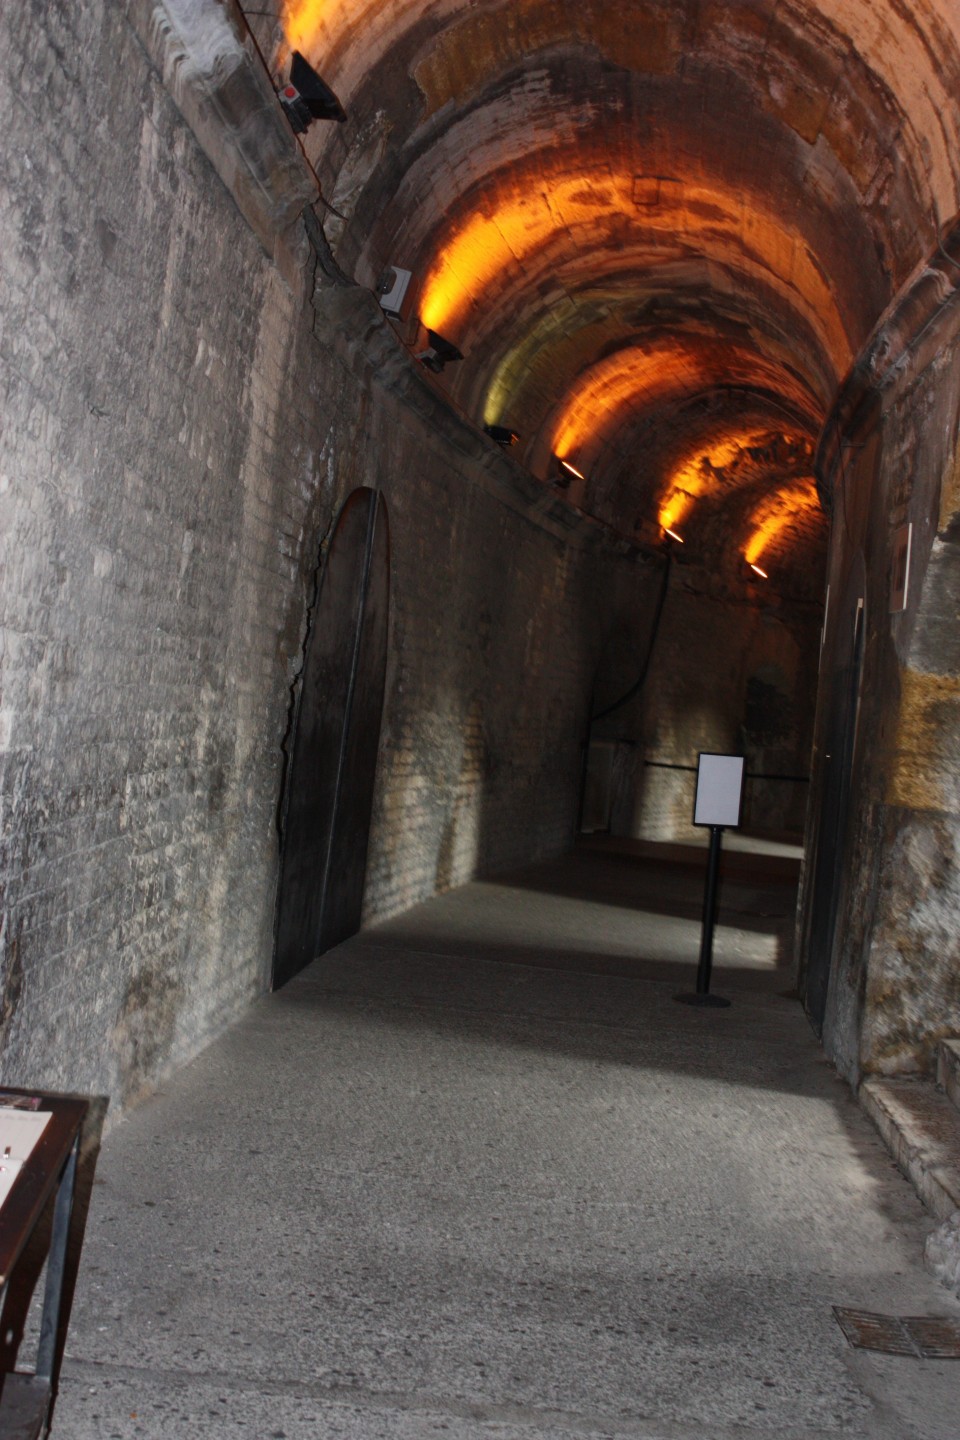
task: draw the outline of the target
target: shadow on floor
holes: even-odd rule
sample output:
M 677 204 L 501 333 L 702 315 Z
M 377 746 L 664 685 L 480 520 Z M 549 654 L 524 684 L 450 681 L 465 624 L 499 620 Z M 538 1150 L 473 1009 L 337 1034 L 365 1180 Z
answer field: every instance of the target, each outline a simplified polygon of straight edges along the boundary
M 460 888 L 366 931 L 322 957 L 277 997 L 299 1008 L 376 1009 L 380 1021 L 403 1028 L 427 1027 L 461 1043 L 533 1046 L 596 1063 L 700 1073 L 714 1064 L 726 1083 L 803 1090 L 794 1050 L 799 1042 L 807 1064 L 812 1037 L 795 995 L 791 957 L 796 878 L 786 873 L 782 857 L 736 856 L 757 883 L 745 886 L 730 878 L 723 887 L 711 989 L 735 1000 L 729 1011 L 699 1011 L 675 1003 L 674 995 L 694 989 L 699 951 L 704 856 L 655 855 L 655 864 L 631 846 L 588 843 L 564 858 Z
M 700 920 L 706 872 L 706 852 L 696 846 L 622 840 L 611 837 L 583 838 L 569 856 L 516 871 L 488 882 L 650 913 Z M 801 860 L 775 855 L 722 851 L 720 867 L 719 919 L 773 934 L 785 918 L 794 919 Z
M 705 857 L 692 847 L 641 847 L 635 842 L 588 842 L 563 858 L 473 883 L 363 932 L 355 943 L 461 960 L 479 959 L 689 987 L 699 956 Z M 796 888 L 796 861 L 786 871 L 781 857 L 733 856 L 721 885 L 714 965 L 724 984 L 776 992 L 792 991 L 795 983 L 792 959 Z
M 742 1085 L 790 1094 L 810 1094 L 810 1052 L 817 1044 L 796 1001 L 773 995 L 763 1005 L 735 993 L 733 986 L 722 986 L 735 1000 L 729 1010 L 699 1010 L 673 1002 L 674 984 L 640 986 L 619 976 L 552 971 L 545 983 L 530 967 L 465 965 L 409 952 L 400 962 L 358 950 L 346 942 L 343 968 L 334 960 L 321 972 L 321 961 L 274 998 L 276 1003 L 288 1002 L 292 1016 L 308 1022 L 312 1009 L 332 1014 L 376 1017 L 378 1028 L 413 1035 L 421 1031 L 465 1049 L 528 1049 L 594 1065 L 708 1078 L 713 1072 L 726 1088 Z

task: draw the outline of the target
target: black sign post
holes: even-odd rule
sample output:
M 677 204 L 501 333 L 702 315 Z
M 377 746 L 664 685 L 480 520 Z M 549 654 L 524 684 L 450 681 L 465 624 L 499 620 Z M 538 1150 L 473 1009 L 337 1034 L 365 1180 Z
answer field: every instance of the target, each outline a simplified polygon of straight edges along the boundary
M 742 802 L 744 760 L 742 756 L 721 755 L 704 752 L 699 758 L 694 824 L 709 826 L 710 838 L 703 909 L 700 954 L 695 992 L 678 994 L 674 998 L 681 1003 L 718 1008 L 730 1007 L 731 1001 L 710 992 L 713 940 L 715 926 L 722 833 L 725 826 L 738 826 Z
M 713 939 L 715 925 L 722 826 L 710 826 L 710 840 L 703 910 L 701 940 L 696 992 L 677 995 L 675 999 L 682 1003 L 720 1008 L 731 1006 L 730 1000 L 710 993 Z

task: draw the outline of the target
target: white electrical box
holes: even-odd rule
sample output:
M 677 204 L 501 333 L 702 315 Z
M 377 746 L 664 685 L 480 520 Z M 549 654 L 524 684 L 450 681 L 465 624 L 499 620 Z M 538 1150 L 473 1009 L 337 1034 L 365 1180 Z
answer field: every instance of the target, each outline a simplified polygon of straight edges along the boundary
M 412 271 L 391 266 L 384 274 L 378 287 L 378 295 L 381 307 L 390 316 L 397 319 L 404 318 L 404 306 L 412 280 Z

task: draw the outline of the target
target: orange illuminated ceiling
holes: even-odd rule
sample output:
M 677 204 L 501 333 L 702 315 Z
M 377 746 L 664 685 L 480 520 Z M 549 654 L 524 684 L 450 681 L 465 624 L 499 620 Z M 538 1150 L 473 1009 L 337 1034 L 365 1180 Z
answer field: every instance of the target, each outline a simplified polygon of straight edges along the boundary
M 770 555 L 775 552 L 798 521 L 819 514 L 819 504 L 813 480 L 808 477 L 787 486 L 764 499 L 751 517 L 751 530 L 744 549 L 744 558 L 750 566 L 760 563 L 770 564 Z
M 718 344 L 699 338 L 671 335 L 653 344 L 628 346 L 611 354 L 584 373 L 568 390 L 550 430 L 551 451 L 561 458 L 588 453 L 592 445 L 627 415 L 672 401 L 730 386 L 760 390 L 779 379 L 776 369 L 753 352 L 733 344 Z
M 780 6 L 737 0 L 282 0 L 280 30 L 252 17 L 261 44 L 281 67 L 292 46 L 300 49 L 338 94 L 349 115 L 345 126 L 313 126 L 304 139 L 327 200 L 323 223 L 339 266 L 372 289 L 389 265 L 414 272 L 419 319 L 460 347 L 466 357 L 438 378 L 456 404 L 479 423 L 504 424 L 522 436 L 511 454 L 548 482 L 552 454 L 568 454 L 587 477 L 576 500 L 629 534 L 658 523 L 670 496 L 704 486 L 683 520 L 720 545 L 717 515 L 727 515 L 727 550 L 757 554 L 764 543 L 786 554 L 784 537 L 807 528 L 814 492 L 782 468 L 776 433 L 810 453 L 834 394 L 879 317 L 960 208 L 960 52 L 955 0 L 794 0 Z M 416 349 L 416 315 L 403 339 Z
M 658 521 L 662 529 L 681 539 L 679 532 L 686 527 L 699 500 L 710 496 L 719 489 L 724 468 L 755 438 L 747 432 L 731 436 L 714 435 L 709 449 L 696 451 L 670 473 L 658 511 Z
M 345 35 L 367 7 L 353 0 L 285 0 L 282 10 L 284 34 L 290 46 L 306 54 L 315 54 L 319 47 L 335 42 L 337 36 Z
M 772 278 L 787 275 L 797 309 L 821 331 L 822 344 L 841 373 L 853 356 L 834 294 L 803 243 L 803 237 L 778 215 L 759 191 L 725 193 L 703 184 L 674 185 L 655 206 L 638 206 L 634 198 L 641 179 L 628 171 L 608 172 L 598 180 L 592 170 L 579 170 L 577 155 L 551 154 L 549 162 L 496 174 L 493 194 L 474 199 L 475 208 L 444 226 L 422 281 L 420 313 L 427 326 L 457 340 L 469 331 L 472 312 L 484 313 L 488 295 L 516 276 L 541 274 L 550 267 L 557 250 L 583 255 L 584 246 L 614 244 L 620 254 L 631 248 L 647 252 L 655 266 L 657 249 L 679 236 L 698 235 L 720 262 L 738 256 Z

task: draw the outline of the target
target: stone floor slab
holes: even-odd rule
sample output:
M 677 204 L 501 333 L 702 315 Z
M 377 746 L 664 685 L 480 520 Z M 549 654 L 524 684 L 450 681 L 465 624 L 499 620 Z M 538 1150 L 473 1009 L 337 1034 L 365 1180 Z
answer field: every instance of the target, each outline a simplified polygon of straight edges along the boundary
M 597 851 L 450 895 L 340 946 L 249 1015 L 108 1135 L 97 1170 L 53 1440 L 123 1436 L 351 1437 L 600 1435 L 722 1440 L 953 1440 L 957 1370 L 922 1361 L 923 1389 L 890 1359 L 853 1354 L 833 1317 L 834 1304 L 897 1314 L 959 1313 L 922 1267 L 921 1250 L 932 1224 L 843 1083 L 823 1059 L 799 1006 L 790 997 L 788 938 L 793 882 L 757 866 L 724 891 L 722 926 L 778 940 L 769 969 L 738 963 L 735 938 L 720 977 L 735 1002 L 728 1011 L 697 1012 L 672 1001 L 696 971 L 701 867 Z

